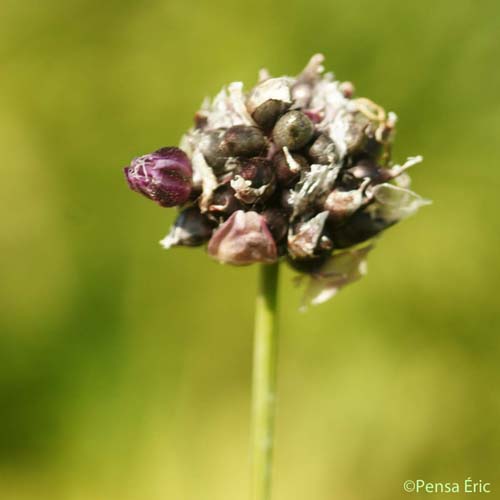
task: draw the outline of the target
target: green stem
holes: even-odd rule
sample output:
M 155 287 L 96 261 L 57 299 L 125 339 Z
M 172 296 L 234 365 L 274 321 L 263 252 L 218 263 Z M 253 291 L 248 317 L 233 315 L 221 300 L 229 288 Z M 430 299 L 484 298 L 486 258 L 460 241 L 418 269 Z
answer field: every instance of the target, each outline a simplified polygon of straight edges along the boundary
M 273 442 L 273 434 L 276 392 L 276 371 L 278 331 L 277 324 L 278 263 L 270 265 L 261 265 L 256 307 L 253 368 L 252 419 L 252 500 L 269 500 L 271 491 L 271 477 Z

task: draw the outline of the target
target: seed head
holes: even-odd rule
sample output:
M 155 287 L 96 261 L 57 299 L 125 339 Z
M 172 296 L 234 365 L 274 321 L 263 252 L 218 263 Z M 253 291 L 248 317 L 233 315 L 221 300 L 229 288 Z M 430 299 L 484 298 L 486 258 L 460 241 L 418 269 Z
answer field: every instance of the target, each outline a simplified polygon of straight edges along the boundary
M 241 82 L 232 82 L 212 100 L 207 99 L 195 114 L 193 127 L 182 138 L 180 148 L 165 148 L 136 159 L 125 171 L 130 187 L 164 206 L 183 206 L 168 236 L 161 242 L 164 247 L 201 245 L 208 241 L 207 249 L 210 256 L 222 263 L 237 265 L 275 262 L 282 257 L 307 280 L 304 304 L 318 304 L 333 296 L 340 288 L 364 275 L 366 271 L 365 259 L 378 235 L 429 202 L 409 190 L 410 178 L 407 172 L 411 166 L 421 161 L 422 157 L 411 157 L 401 165 L 392 163 L 391 154 L 397 116 L 367 98 L 354 97 L 354 85 L 349 82 L 337 82 L 332 73 L 323 73 L 323 55 L 316 54 L 297 77 L 271 77 L 267 71 L 261 71 L 258 83 L 246 93 Z

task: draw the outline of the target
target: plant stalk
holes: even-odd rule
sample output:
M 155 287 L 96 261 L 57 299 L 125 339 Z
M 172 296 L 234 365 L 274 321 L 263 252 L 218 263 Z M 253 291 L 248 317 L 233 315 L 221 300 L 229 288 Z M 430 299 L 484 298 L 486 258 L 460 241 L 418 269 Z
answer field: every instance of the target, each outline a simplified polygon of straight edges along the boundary
M 269 500 L 271 493 L 271 484 L 276 386 L 277 342 L 278 344 L 277 302 L 279 263 L 268 265 L 262 264 L 260 270 L 259 287 L 257 295 L 254 338 L 253 369 L 252 402 L 252 500 Z

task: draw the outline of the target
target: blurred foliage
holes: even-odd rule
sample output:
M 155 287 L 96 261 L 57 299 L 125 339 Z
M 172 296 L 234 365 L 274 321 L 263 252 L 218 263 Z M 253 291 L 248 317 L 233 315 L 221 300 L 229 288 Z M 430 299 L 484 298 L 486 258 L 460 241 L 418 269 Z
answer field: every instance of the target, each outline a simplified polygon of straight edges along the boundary
M 427 160 L 413 171 L 415 189 L 436 203 L 387 233 L 369 259 L 370 274 L 328 303 L 301 315 L 297 310 L 299 295 L 287 270 L 282 274 L 281 350 L 275 500 L 389 500 L 402 498 L 402 481 L 419 477 L 439 481 L 461 481 L 469 476 L 491 482 L 495 492 L 500 488 L 498 461 L 500 446 L 498 256 L 499 241 L 500 73 L 500 5 L 495 1 L 454 0 L 407 2 L 384 0 L 209 2 L 50 0 L 43 2 L 2 0 L 0 24 L 0 145 L 2 150 L 0 336 L 0 498 L 8 500 L 235 500 L 247 498 L 251 340 L 256 269 L 223 267 L 209 260 L 201 251 L 162 251 L 156 242 L 165 234 L 175 212 L 161 209 L 127 190 L 120 168 L 135 156 L 178 141 L 203 97 L 235 79 L 252 85 L 261 66 L 276 74 L 298 72 L 313 52 L 324 52 L 328 69 L 400 116 L 395 155 L 399 161 L 419 152 Z

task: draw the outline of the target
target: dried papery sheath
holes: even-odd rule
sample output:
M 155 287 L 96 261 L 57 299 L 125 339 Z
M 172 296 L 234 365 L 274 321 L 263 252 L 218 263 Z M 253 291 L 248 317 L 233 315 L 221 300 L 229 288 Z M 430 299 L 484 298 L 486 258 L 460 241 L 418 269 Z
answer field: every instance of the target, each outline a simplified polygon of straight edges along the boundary
M 134 160 L 125 172 L 131 188 L 163 206 L 181 206 L 181 211 L 171 231 L 161 242 L 164 247 L 207 245 L 208 255 L 222 263 L 237 265 L 275 262 L 282 258 L 303 276 L 309 278 L 304 305 L 324 302 L 341 288 L 364 275 L 366 254 L 373 246 L 373 239 L 429 202 L 410 190 L 409 168 L 423 160 L 420 156 L 409 157 L 403 164 L 393 163 L 391 154 L 397 117 L 370 99 L 356 95 L 353 83 L 337 81 L 332 73 L 324 73 L 324 57 L 317 53 L 297 76 L 271 76 L 267 70 L 261 70 L 256 86 L 246 90 L 241 82 L 228 83 L 213 99 L 206 99 L 195 114 L 193 127 L 182 137 L 180 148 L 164 148 Z
M 385 183 L 372 188 L 372 195 L 375 201 L 374 210 L 379 217 L 389 222 L 397 222 L 413 215 L 420 207 L 431 204 L 430 200 L 426 200 L 419 195 L 407 189 L 392 185 L 392 184 Z

